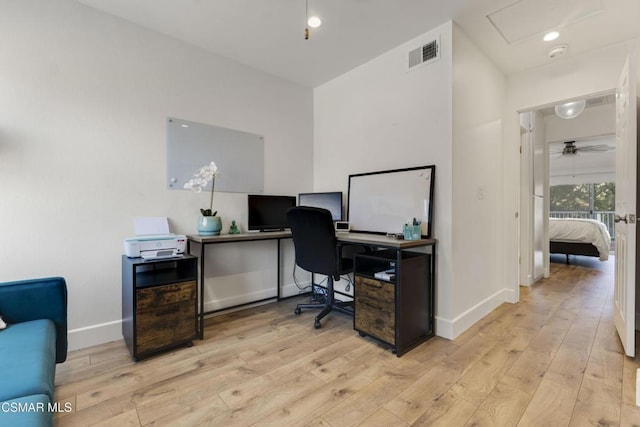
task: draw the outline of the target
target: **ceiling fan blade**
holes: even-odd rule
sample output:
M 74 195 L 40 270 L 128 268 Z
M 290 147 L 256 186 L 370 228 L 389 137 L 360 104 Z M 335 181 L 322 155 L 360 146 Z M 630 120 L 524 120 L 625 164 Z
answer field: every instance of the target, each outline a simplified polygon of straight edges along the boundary
M 579 151 L 588 152 L 605 152 L 615 150 L 615 147 L 604 144 L 599 144 L 601 145 L 595 145 L 579 147 L 578 148 Z

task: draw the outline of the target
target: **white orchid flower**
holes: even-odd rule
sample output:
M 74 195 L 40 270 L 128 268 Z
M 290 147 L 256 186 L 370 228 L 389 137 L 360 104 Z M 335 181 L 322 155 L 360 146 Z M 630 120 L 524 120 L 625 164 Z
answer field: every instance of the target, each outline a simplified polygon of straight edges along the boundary
M 209 164 L 204 166 L 199 169 L 192 179 L 185 183 L 183 187 L 196 193 L 200 193 L 208 183 L 210 180 L 212 183 L 210 205 L 209 209 L 201 209 L 202 216 L 216 216 L 217 211 L 212 213 L 213 197 L 214 194 L 215 178 L 219 169 L 213 160 Z

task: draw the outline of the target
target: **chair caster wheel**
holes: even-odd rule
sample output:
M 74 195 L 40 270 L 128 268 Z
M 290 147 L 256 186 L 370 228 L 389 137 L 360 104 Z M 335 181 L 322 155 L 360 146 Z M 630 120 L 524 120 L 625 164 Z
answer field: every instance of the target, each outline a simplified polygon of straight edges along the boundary
M 314 324 L 314 328 L 316 329 L 320 329 L 321 328 L 321 324 L 319 320 L 315 320 Z
M 294 311 L 295 316 L 296 315 L 300 315 L 301 313 L 301 309 L 297 307 L 296 307 Z

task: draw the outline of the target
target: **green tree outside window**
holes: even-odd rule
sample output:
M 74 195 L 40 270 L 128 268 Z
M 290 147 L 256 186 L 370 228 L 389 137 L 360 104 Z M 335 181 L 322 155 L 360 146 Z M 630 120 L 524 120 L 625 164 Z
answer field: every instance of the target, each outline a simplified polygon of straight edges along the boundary
M 615 183 L 599 183 L 595 184 L 565 185 L 559 185 L 550 187 L 550 211 L 588 212 L 597 211 L 614 211 L 615 207 Z

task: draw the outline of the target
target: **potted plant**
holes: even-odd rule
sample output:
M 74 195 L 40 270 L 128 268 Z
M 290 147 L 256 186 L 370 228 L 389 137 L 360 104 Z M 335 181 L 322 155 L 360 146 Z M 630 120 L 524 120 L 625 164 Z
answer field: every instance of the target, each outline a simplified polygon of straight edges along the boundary
M 213 202 L 215 182 L 215 178 L 218 172 L 217 165 L 213 161 L 199 169 L 192 179 L 184 185 L 184 188 L 200 194 L 204 188 L 211 180 L 211 195 L 209 209 L 200 209 L 202 216 L 198 219 L 197 228 L 199 234 L 204 236 L 219 235 L 222 227 L 221 218 L 217 216 L 217 211 L 213 211 Z

